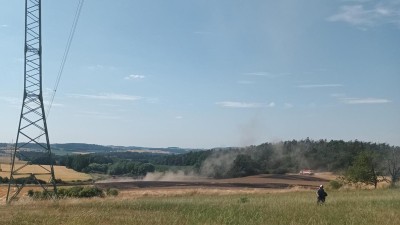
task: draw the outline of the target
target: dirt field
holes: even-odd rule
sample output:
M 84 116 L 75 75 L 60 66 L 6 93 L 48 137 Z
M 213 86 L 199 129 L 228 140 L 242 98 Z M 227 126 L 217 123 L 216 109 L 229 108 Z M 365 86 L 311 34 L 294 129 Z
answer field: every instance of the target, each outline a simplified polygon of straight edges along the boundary
M 240 178 L 224 179 L 204 179 L 177 181 L 137 181 L 130 179 L 111 179 L 95 183 L 97 187 L 104 188 L 116 188 L 120 190 L 119 198 L 134 198 L 150 196 L 189 196 L 201 194 L 208 195 L 227 195 L 238 194 L 269 193 L 284 192 L 311 189 L 315 189 L 321 184 L 327 185 L 330 180 L 337 177 L 329 173 L 321 173 L 314 175 L 302 175 L 292 174 L 280 175 L 268 174 L 258 175 Z
M 307 175 L 288 174 L 284 175 L 268 174 L 258 175 L 240 178 L 224 179 L 211 179 L 201 178 L 192 180 L 178 181 L 148 181 L 114 178 L 97 182 L 94 184 L 102 189 L 112 188 L 116 188 L 120 190 L 120 197 L 127 198 L 131 197 L 152 196 L 182 195 L 205 194 L 225 195 L 224 194 L 264 192 L 274 192 L 289 191 L 301 189 L 314 189 L 321 184 L 327 184 L 330 180 L 336 177 L 329 173 L 320 173 L 322 174 Z M 8 186 L 4 185 L 0 187 L 0 201 L 4 200 Z M 22 192 L 22 196 L 28 190 L 38 188 L 25 187 Z M 56 173 L 60 168 L 56 169 Z
M 321 184 L 327 184 L 334 176 L 327 174 L 321 174 L 311 176 L 307 175 L 287 174 L 285 175 L 266 174 L 262 175 L 258 175 L 241 178 L 223 179 L 202 179 L 187 181 L 141 181 L 125 179 L 126 180 L 112 179 L 104 181 L 96 182 L 96 186 L 103 188 L 116 188 L 120 190 L 144 190 L 177 189 L 175 188 L 184 189 L 287 189 L 296 187 L 307 188 L 313 188 L 317 187 Z

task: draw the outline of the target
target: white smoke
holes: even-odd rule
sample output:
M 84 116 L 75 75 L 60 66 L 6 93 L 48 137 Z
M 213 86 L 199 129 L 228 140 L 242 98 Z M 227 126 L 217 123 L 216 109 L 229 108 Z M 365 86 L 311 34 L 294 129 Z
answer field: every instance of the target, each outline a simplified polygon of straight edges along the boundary
M 242 123 L 238 125 L 239 133 L 240 137 L 239 138 L 239 146 L 243 147 L 253 145 L 255 145 L 259 139 L 263 137 L 264 130 L 265 126 L 264 121 L 260 113 L 255 114 L 257 115 L 252 116 L 249 120 Z
M 144 176 L 143 181 L 191 181 L 203 179 L 205 178 L 201 177 L 193 172 L 192 170 L 191 172 L 177 171 L 175 172 L 169 171 L 165 172 L 157 172 L 147 173 L 145 177 Z
M 216 150 L 212 152 L 212 153 L 202 164 L 200 170 L 200 174 L 203 176 L 220 178 L 227 174 L 228 172 L 232 167 L 234 161 L 239 153 L 238 151 Z

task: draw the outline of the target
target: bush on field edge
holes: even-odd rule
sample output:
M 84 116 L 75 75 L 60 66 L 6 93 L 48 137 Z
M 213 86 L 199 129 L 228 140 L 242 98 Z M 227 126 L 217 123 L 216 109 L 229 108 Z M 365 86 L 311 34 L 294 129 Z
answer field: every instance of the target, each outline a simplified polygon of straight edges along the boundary
M 97 187 L 93 186 L 74 186 L 70 188 L 59 188 L 57 191 L 57 197 L 60 198 L 84 198 L 101 197 L 105 197 L 105 195 L 110 196 L 116 196 L 120 193 L 119 192 L 116 188 L 107 189 L 105 192 L 101 189 Z M 41 191 L 37 191 L 29 190 L 28 192 L 28 196 L 35 200 L 43 200 L 47 199 L 56 198 L 54 192 L 45 190 Z

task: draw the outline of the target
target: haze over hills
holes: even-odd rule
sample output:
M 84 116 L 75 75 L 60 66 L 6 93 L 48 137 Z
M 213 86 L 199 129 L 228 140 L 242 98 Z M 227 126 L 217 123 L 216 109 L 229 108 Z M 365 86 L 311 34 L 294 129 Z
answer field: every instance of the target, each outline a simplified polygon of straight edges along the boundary
M 109 152 L 142 152 L 164 154 L 178 154 L 185 153 L 191 151 L 198 151 L 202 149 L 192 149 L 175 147 L 157 148 L 150 147 L 128 146 L 117 146 L 109 145 L 107 146 L 94 144 L 80 143 L 62 143 L 64 144 L 54 143 L 56 144 L 51 144 L 51 148 L 53 153 L 57 155 L 74 154 L 102 153 Z M 0 150 L 12 149 L 14 144 L 0 143 Z M 34 150 L 39 146 L 31 144 L 28 144 L 26 147 L 27 150 Z

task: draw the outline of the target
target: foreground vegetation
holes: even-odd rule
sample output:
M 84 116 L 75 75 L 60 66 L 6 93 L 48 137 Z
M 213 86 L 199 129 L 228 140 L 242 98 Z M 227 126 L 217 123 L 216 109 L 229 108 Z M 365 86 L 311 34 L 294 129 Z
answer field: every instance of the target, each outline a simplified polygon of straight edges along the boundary
M 327 202 L 324 206 L 316 206 L 314 191 L 310 191 L 264 194 L 199 195 L 195 193 L 191 195 L 179 196 L 154 197 L 145 196 L 131 199 L 115 198 L 81 200 L 39 201 L 17 202 L 10 206 L 0 206 L 0 224 L 7 224 L 143 224 L 258 224 L 288 225 L 293 224 L 347 224 L 358 225 L 364 224 L 395 225 L 400 221 L 400 190 L 386 190 L 330 191 Z

